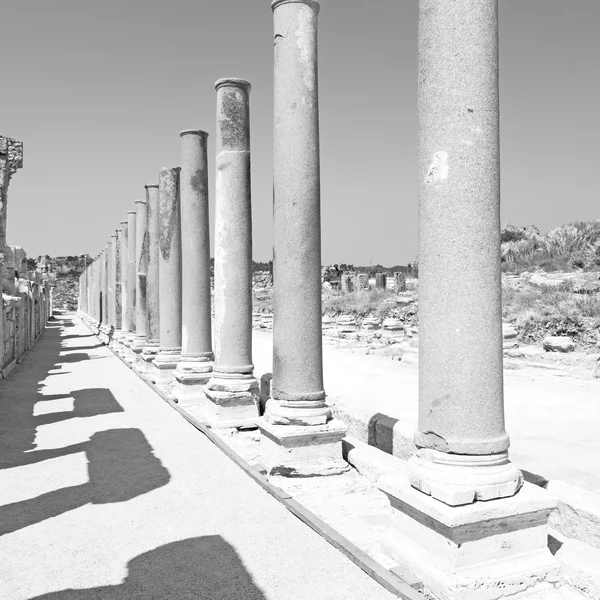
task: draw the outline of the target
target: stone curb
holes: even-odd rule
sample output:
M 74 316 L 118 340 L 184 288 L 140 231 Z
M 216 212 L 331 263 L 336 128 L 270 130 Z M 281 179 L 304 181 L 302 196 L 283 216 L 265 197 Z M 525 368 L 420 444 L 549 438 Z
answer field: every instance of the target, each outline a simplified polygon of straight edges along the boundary
M 208 427 L 168 397 L 165 393 L 152 383 L 140 377 L 153 390 L 168 404 L 193 426 L 204 435 L 273 497 L 281 503 L 291 512 L 337 549 L 345 555 L 361 569 L 386 589 L 403 600 L 423 600 L 423 595 L 416 591 L 419 587 L 419 582 L 415 576 L 404 571 L 398 571 L 395 564 L 387 568 L 374 559 L 295 500 L 285 491 L 271 484 L 266 476 L 256 468 L 248 463 L 234 451 L 217 435 Z M 113 354 L 117 358 L 137 375 L 132 366 L 112 349 L 106 346 Z M 95 335 L 96 335 L 82 318 L 82 323 Z

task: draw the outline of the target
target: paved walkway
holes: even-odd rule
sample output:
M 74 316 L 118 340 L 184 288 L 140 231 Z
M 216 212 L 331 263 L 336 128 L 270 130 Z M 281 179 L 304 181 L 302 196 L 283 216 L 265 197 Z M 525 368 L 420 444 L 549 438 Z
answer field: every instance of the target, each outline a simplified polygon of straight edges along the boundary
M 92 336 L 76 318 L 65 317 L 53 322 L 18 368 L 0 386 L 0 598 L 4 600 L 212 599 L 327 600 L 387 600 L 394 597 L 279 504 L 162 400 Z
M 566 376 L 559 372 L 527 367 L 519 370 L 504 370 L 505 394 L 506 428 L 511 438 L 510 456 L 517 466 L 550 479 L 558 479 L 600 494 L 600 438 L 598 431 L 600 420 L 600 380 L 584 380 Z M 325 386 L 329 402 L 337 404 L 347 421 L 353 423 L 353 434 L 365 441 L 370 440 L 375 423 L 381 418 L 394 423 L 394 436 L 382 440 L 377 435 L 377 445 L 404 459 L 414 450 L 412 439 L 417 426 L 418 404 L 418 367 L 414 361 L 410 363 L 394 361 L 388 357 L 365 355 L 365 348 L 349 349 L 334 348 L 328 341 L 324 346 L 324 364 Z M 255 330 L 253 340 L 253 359 L 258 376 L 272 369 L 272 334 Z

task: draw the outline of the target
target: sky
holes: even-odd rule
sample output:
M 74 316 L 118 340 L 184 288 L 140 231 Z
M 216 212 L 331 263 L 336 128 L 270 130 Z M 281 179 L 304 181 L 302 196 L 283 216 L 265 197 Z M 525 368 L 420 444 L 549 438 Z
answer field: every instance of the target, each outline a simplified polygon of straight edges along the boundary
M 24 141 L 24 168 L 13 177 L 9 190 L 7 243 L 23 246 L 29 256 L 98 254 L 138 198 L 144 198 L 144 184 L 157 182 L 160 167 L 180 164 L 180 130 L 194 128 L 209 131 L 209 171 L 211 215 L 214 219 L 214 154 L 216 107 L 215 80 L 225 77 L 242 77 L 251 81 L 253 259 L 264 262 L 272 257 L 272 165 L 273 56 L 271 0 L 0 0 L 0 55 L 4 58 L 0 84 L 0 134 Z M 319 21 L 319 81 L 321 141 L 322 254 L 323 264 L 390 265 L 410 263 L 417 255 L 417 0 L 322 0 Z M 599 162 L 600 2 L 595 0 L 500 0 L 500 74 L 502 223 L 537 225 L 543 232 L 564 223 L 600 218 Z

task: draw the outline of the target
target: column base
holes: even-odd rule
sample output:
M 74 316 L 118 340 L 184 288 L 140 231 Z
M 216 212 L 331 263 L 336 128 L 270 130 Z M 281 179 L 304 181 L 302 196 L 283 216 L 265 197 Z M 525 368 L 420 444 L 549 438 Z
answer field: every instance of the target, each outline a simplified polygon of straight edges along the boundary
M 140 356 L 141 360 L 138 364 L 138 375 L 143 379 L 154 383 L 156 375 L 153 363 L 159 351 L 159 345 L 151 342 L 145 345 Z
M 272 424 L 263 417 L 256 421 L 261 434 L 260 444 L 262 457 L 258 460 L 266 470 L 268 475 L 279 475 L 291 477 L 321 476 L 339 474 L 346 471 L 351 467 L 343 460 L 341 440 L 346 435 L 347 427 L 341 421 L 334 419 L 330 420 L 327 424 L 306 426 Z
M 130 347 L 133 354 L 132 368 L 139 376 L 143 367 L 141 363 L 143 362 L 141 356 L 144 347 L 146 343 L 147 337 L 145 336 L 138 336 L 136 335 L 132 342 Z
M 387 495 L 392 507 L 393 525 L 382 542 L 383 552 L 421 579 L 429 591 L 440 600 L 493 600 L 518 593 L 545 582 L 558 583 L 562 577 L 561 569 L 548 549 L 548 516 L 558 503 L 544 490 L 526 482 L 518 495 L 507 498 L 455 507 L 446 505 L 414 489 L 401 473 L 395 472 L 381 478 L 377 485 Z
M 174 373 L 180 358 L 180 349 L 175 350 L 160 350 L 154 359 L 153 366 L 154 383 L 158 387 L 171 398 L 173 398 L 173 389 L 175 382 Z
M 183 406 L 188 405 L 199 404 L 203 405 L 206 401 L 206 396 L 203 388 L 211 380 L 213 367 L 212 353 L 203 356 L 193 355 L 182 355 L 181 360 L 178 364 L 174 375 L 177 382 L 175 393 L 179 403 Z
M 259 392 L 259 383 L 251 374 L 242 374 L 213 372 L 213 375 L 204 389 L 207 401 L 204 406 L 203 415 L 205 421 L 211 428 L 234 428 L 254 426 L 259 416 L 258 408 Z
M 132 349 L 132 344 L 135 336 L 136 335 L 130 332 L 121 340 L 122 346 L 122 350 L 121 355 L 124 360 L 129 364 L 133 364 L 135 358 L 135 354 Z
M 451 454 L 429 449 L 420 449 L 408 462 L 408 475 L 410 484 L 421 492 L 449 505 L 455 506 L 473 503 L 477 500 L 483 501 L 513 496 L 521 488 L 523 481 L 522 474 L 508 459 L 508 452 L 489 455 L 469 455 Z

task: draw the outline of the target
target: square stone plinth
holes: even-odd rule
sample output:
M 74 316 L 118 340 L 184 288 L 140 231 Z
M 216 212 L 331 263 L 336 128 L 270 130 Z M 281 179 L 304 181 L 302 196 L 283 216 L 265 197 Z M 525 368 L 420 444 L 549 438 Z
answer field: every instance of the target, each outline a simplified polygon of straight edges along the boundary
M 341 421 L 334 419 L 323 425 L 300 426 L 290 425 L 274 425 L 268 422 L 262 417 L 256 422 L 261 433 L 261 454 L 260 463 L 266 470 L 268 475 L 301 476 L 313 476 L 338 474 L 348 470 L 349 466 L 343 458 L 341 440 L 346 435 L 347 427 Z
M 526 483 L 516 496 L 460 506 L 449 506 L 411 487 L 403 472 L 381 477 L 377 485 L 389 498 L 393 511 L 393 525 L 382 543 L 383 551 L 410 572 L 414 573 L 439 600 L 493 600 L 524 591 L 538 584 L 559 582 L 562 576 L 560 567 L 548 549 L 548 520 L 550 512 L 556 507 L 556 501 L 542 488 Z
M 258 409 L 258 383 L 256 386 L 248 391 L 225 391 L 211 390 L 205 385 L 203 390 L 207 400 L 203 405 L 203 411 L 204 421 L 212 428 L 231 428 L 254 427 L 259 416 Z

